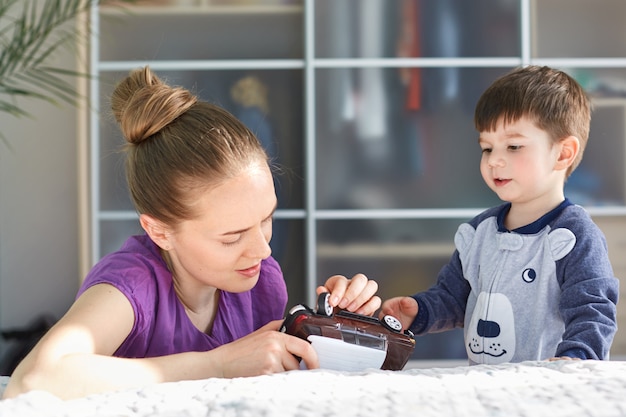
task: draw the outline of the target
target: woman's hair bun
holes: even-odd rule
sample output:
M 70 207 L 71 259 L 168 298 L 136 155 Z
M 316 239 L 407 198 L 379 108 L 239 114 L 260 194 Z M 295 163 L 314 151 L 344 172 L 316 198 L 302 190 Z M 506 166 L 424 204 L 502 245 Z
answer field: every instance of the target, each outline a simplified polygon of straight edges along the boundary
M 197 102 L 197 97 L 186 89 L 179 87 L 172 87 L 164 83 L 147 67 L 132 71 L 126 78 L 117 85 L 112 95 L 111 104 L 114 116 L 120 126 L 122 133 L 128 142 L 135 144 L 139 143 L 157 133 L 162 129 L 184 113 Z

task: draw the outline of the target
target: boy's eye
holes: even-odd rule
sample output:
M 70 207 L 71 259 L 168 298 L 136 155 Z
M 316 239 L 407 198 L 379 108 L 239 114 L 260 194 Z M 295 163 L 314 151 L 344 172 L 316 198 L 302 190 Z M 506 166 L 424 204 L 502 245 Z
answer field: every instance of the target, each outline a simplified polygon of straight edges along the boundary
M 482 149 L 481 150 L 481 151 L 483 154 L 488 153 L 492 152 L 491 151 L 491 149 L 489 148 L 484 148 Z
M 518 145 L 509 145 L 509 150 L 516 151 L 522 148 L 522 146 Z

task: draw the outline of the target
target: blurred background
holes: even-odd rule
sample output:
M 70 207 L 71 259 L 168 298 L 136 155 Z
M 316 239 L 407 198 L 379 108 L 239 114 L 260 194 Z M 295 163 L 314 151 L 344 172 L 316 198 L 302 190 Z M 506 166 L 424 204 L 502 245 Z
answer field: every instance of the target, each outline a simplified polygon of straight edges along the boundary
M 626 4 L 623 0 L 269 0 L 144 0 L 131 7 L 95 7 L 89 18 L 96 29 L 89 43 L 89 68 L 94 77 L 85 87 L 90 104 L 83 111 L 48 109 L 38 111 L 37 125 L 11 123 L 12 132 L 30 137 L 11 153 L 0 151 L 0 327 L 22 326 L 44 312 L 59 317 L 68 307 L 84 274 L 102 255 L 117 249 L 130 234 L 141 232 L 125 185 L 120 135 L 109 113 L 109 97 L 116 82 L 131 70 L 147 64 L 168 82 L 190 88 L 203 99 L 229 109 L 256 133 L 276 162 L 279 205 L 274 226 L 273 250 L 284 271 L 292 304 L 314 302 L 314 288 L 332 275 L 363 273 L 379 282 L 381 298 L 412 294 L 430 287 L 454 250 L 453 237 L 459 224 L 499 201 L 481 180 L 479 168 L 480 151 L 472 121 L 475 101 L 493 80 L 521 64 L 549 65 L 565 70 L 586 88 L 594 103 L 590 141 L 582 164 L 568 181 L 566 195 L 589 210 L 607 235 L 616 276 L 626 276 L 626 261 L 621 261 L 626 225 Z M 445 360 L 465 359 L 461 330 L 419 337 L 414 359 Z M 626 335 L 618 334 L 612 356 L 626 355 Z M 626 314 L 620 306 L 619 321 L 626 321 Z

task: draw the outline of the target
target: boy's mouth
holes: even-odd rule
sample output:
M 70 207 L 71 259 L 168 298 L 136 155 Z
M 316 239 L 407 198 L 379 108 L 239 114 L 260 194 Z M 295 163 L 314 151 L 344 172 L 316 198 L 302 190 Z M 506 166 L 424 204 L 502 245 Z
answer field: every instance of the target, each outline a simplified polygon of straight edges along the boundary
M 511 181 L 510 179 L 498 178 L 494 178 L 494 184 L 499 187 L 507 184 Z

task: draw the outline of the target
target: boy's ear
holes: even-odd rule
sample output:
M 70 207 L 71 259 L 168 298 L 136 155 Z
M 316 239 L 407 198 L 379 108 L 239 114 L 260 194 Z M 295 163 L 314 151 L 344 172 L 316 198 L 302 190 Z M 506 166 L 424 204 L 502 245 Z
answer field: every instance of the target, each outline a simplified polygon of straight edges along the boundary
M 169 240 L 170 232 L 169 227 L 162 222 L 151 216 L 147 214 L 140 214 L 139 219 L 141 225 L 144 230 L 153 241 L 162 249 L 167 251 L 171 249 L 171 245 Z
M 559 156 L 556 162 L 555 169 L 558 170 L 564 170 L 571 166 L 576 158 L 580 150 L 580 143 L 578 138 L 574 136 L 569 136 L 559 141 L 560 151 Z

